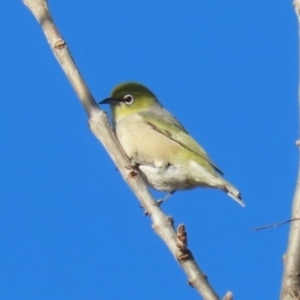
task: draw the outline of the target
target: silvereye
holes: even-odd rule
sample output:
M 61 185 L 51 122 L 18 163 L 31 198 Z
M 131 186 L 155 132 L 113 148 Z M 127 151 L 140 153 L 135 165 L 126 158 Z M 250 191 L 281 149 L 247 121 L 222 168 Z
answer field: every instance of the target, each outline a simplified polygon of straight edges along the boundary
M 198 187 L 207 187 L 220 189 L 225 192 L 241 205 L 245 205 L 241 197 L 241 193 L 232 185 L 220 176 L 222 172 L 208 156 L 202 147 L 190 136 L 186 130 L 173 115 L 163 108 L 161 104 L 153 93 L 147 88 L 139 83 L 131 82 L 127 82 L 116 86 L 111 93 L 111 97 L 104 100 L 99 104 L 110 104 L 111 108 L 114 128 L 115 133 L 122 147 L 134 166 L 136 166 L 140 171 L 147 184 L 157 190 L 170 193 L 163 200 L 178 190 L 186 190 Z

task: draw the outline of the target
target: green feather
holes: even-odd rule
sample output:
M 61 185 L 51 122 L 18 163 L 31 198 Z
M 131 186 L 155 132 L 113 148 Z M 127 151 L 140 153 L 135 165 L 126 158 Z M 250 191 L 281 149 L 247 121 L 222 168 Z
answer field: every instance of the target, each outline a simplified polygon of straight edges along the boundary
M 197 155 L 207 163 L 211 165 L 216 171 L 223 175 L 225 175 L 208 156 L 204 149 L 190 136 L 186 130 L 178 120 L 174 117 L 166 110 L 160 107 L 158 109 L 150 110 L 139 112 L 139 114 L 142 118 L 152 129 L 157 131 L 171 139 L 192 152 Z

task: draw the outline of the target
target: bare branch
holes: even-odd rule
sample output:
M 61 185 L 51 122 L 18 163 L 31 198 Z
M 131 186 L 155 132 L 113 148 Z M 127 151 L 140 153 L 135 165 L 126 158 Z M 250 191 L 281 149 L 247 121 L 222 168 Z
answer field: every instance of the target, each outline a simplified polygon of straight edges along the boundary
M 140 202 L 151 218 L 153 225 L 152 225 L 156 232 L 166 244 L 187 275 L 189 283 L 200 293 L 205 300 L 218 300 L 219 298 L 210 285 L 206 277 L 198 267 L 192 255 L 186 257 L 177 255 L 181 251 L 187 251 L 186 246 L 181 240 L 186 233 L 183 227 L 177 237 L 183 244 L 179 247 L 176 233 L 174 229 L 172 218 L 165 215 L 158 206 L 148 191 L 144 182 L 138 172 L 129 169 L 130 163 L 117 140 L 110 127 L 106 113 L 99 108 L 88 88 L 81 76 L 73 60 L 65 42 L 58 31 L 50 14 L 46 0 L 23 0 L 24 4 L 29 8 L 40 24 L 45 34 L 49 44 L 54 54 L 73 87 L 85 110 L 88 116 L 90 129 L 105 148 L 117 166 L 124 179 L 136 195 Z
M 222 300 L 233 300 L 233 295 L 231 291 L 228 291 L 225 296 L 224 296 Z
M 281 295 L 281 300 L 285 300 L 300 299 L 300 222 L 292 222 L 291 224 L 289 236 L 287 252 L 286 253 L 284 263 L 284 272 L 282 284 Z M 300 219 L 300 165 L 299 163 L 298 176 L 297 183 L 293 202 L 292 215 L 291 219 Z M 295 0 L 294 3 L 296 13 L 298 20 L 299 40 L 300 42 L 300 0 Z M 299 78 L 298 94 L 299 108 L 299 117 L 300 115 L 300 76 Z M 298 141 L 296 144 L 300 147 Z

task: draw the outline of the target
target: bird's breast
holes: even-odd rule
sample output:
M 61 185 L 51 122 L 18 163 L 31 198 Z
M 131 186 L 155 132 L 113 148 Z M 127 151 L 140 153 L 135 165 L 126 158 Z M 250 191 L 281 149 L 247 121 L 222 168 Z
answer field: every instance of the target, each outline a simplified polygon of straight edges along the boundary
M 123 118 L 117 123 L 115 129 L 117 137 L 127 156 L 139 163 L 145 163 L 159 165 L 164 165 L 168 163 L 172 163 L 172 160 L 179 155 L 182 150 L 182 146 L 155 130 L 145 122 L 143 120 L 137 113 Z

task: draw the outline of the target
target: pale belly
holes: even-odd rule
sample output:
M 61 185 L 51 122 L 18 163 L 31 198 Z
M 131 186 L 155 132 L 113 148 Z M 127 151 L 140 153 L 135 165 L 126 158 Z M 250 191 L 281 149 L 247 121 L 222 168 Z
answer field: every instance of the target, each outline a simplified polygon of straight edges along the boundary
M 190 161 L 185 165 L 170 165 L 164 168 L 156 167 L 154 166 L 140 165 L 139 168 L 142 174 L 148 185 L 160 191 L 171 192 L 177 190 L 186 190 L 191 189 L 197 187 L 211 187 L 216 185 L 218 180 L 216 177 L 206 171 L 194 161 Z

